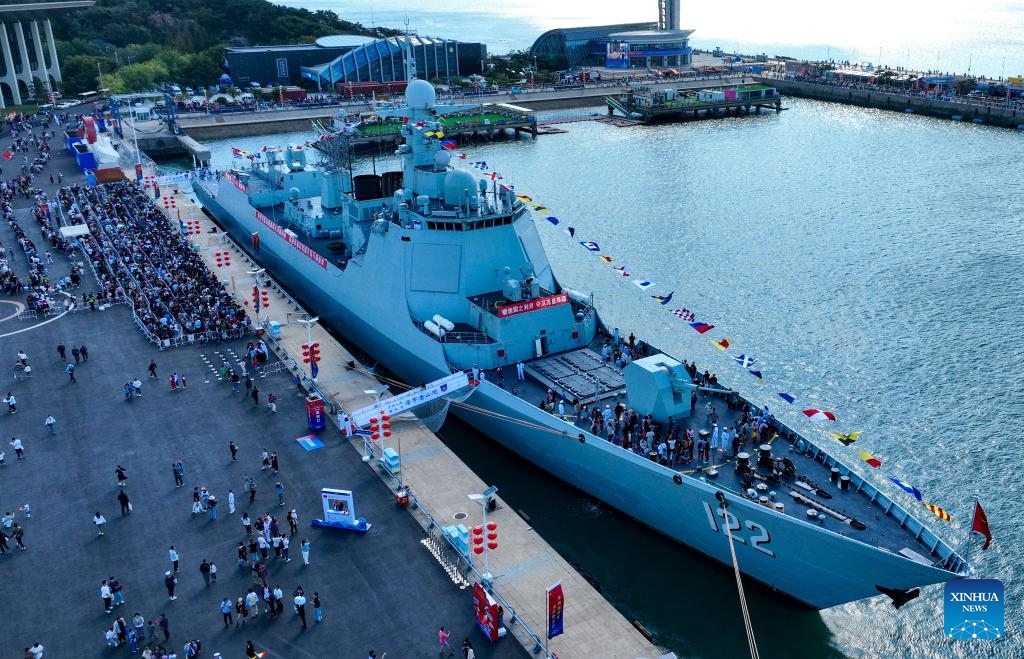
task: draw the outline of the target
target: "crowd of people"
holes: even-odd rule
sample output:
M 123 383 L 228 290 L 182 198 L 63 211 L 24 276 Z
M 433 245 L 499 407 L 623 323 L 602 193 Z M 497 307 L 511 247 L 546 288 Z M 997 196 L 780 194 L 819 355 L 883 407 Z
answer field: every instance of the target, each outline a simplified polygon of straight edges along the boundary
M 209 270 L 180 230 L 172 224 L 150 200 L 143 189 L 133 182 L 116 182 L 94 187 L 72 185 L 62 202 L 75 220 L 87 224 L 91 234 L 85 249 L 101 280 L 103 291 L 109 295 L 125 295 L 129 300 L 142 327 L 154 339 L 165 344 L 189 336 L 198 341 L 221 340 L 240 337 L 252 330 L 252 323 L 245 311 Z

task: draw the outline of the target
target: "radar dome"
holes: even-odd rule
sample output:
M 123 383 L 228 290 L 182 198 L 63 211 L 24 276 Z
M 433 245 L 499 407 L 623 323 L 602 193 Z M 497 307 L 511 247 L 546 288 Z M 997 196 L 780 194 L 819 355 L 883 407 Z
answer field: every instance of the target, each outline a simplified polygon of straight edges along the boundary
M 406 91 L 406 101 L 409 107 L 413 109 L 430 109 L 434 107 L 436 103 L 436 93 L 434 87 L 428 81 L 420 79 L 415 79 L 409 82 Z
M 468 201 L 473 209 L 477 206 L 477 184 L 474 175 L 464 170 L 452 170 L 445 176 L 444 187 L 444 200 L 446 205 L 453 206 L 465 205 Z
M 450 161 L 450 155 L 448 151 L 438 151 L 434 157 L 434 172 L 442 172 L 446 170 Z

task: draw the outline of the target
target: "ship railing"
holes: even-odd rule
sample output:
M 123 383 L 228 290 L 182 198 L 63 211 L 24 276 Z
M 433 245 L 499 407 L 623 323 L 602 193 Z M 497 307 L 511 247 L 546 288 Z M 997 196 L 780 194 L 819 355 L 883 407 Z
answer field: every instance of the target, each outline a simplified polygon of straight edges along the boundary
M 429 331 L 424 325 L 424 323 L 414 318 L 411 318 L 412 322 L 422 332 L 436 341 L 443 343 L 478 344 L 487 344 L 496 342 L 493 338 L 486 334 L 481 332 L 455 331 L 449 331 L 440 336 Z

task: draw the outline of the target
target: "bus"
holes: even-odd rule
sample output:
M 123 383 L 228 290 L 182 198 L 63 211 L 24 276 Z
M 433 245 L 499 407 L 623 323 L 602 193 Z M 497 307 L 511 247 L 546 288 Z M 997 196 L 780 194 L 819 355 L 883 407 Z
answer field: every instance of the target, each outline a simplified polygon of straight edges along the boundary
M 96 91 L 86 91 L 77 95 L 80 103 L 85 103 L 99 100 L 102 97 L 100 92 Z

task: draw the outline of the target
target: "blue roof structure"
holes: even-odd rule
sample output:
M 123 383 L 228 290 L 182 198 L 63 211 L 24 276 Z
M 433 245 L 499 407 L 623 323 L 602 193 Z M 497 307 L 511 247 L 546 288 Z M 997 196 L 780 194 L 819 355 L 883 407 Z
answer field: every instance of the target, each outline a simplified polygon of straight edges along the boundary
M 481 44 L 467 44 L 448 39 L 410 35 L 403 35 L 381 39 L 376 39 L 358 46 L 329 62 L 319 65 L 301 67 L 302 77 L 322 83 L 357 82 L 387 82 L 405 79 L 404 58 L 408 49 L 412 49 L 420 76 L 426 78 L 436 77 L 443 78 L 459 75 L 459 48 L 482 49 Z

